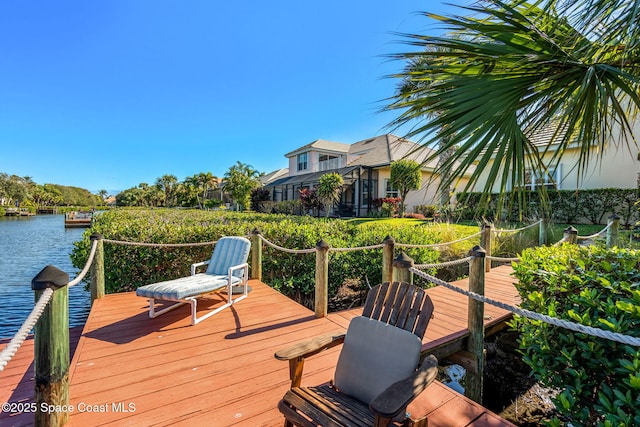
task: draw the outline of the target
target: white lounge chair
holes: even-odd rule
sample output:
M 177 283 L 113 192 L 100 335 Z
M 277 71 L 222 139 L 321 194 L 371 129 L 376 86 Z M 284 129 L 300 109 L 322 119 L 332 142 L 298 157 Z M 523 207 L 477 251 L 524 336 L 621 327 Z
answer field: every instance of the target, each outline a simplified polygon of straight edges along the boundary
M 191 303 L 192 321 L 192 326 L 247 297 L 248 293 L 248 266 L 247 261 L 250 250 L 250 241 L 242 237 L 223 237 L 216 243 L 210 260 L 191 264 L 191 276 L 145 285 L 136 289 L 136 296 L 149 298 L 149 317 L 154 318 L 186 303 Z M 227 297 L 227 302 L 223 305 L 198 318 L 197 313 L 197 298 L 221 290 L 226 287 Z M 156 300 L 173 301 L 178 303 L 159 310 L 155 309 Z M 242 287 L 242 295 L 233 300 L 233 287 Z M 207 266 L 205 273 L 196 273 L 197 267 Z

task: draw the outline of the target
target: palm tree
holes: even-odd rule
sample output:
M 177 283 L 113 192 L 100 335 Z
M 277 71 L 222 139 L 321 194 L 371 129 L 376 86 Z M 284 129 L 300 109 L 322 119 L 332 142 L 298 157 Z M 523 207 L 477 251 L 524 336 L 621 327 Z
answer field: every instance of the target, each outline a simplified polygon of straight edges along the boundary
M 391 163 L 390 177 L 390 181 L 394 188 L 398 190 L 401 199 L 400 204 L 399 215 L 401 218 L 404 216 L 405 202 L 407 194 L 411 191 L 420 189 L 422 176 L 422 172 L 421 165 L 415 161 L 410 159 L 401 159 Z
M 340 201 L 340 199 L 343 187 L 343 177 L 339 174 L 334 172 L 322 175 L 319 179 L 318 185 L 316 189 L 317 195 L 324 206 L 325 216 L 329 218 L 330 211 L 334 204 Z
M 202 192 L 202 203 L 204 208 L 205 202 L 208 192 L 216 187 L 219 181 L 218 177 L 214 176 L 211 172 L 202 173 L 202 172 L 197 175 L 198 176 L 198 180 L 200 184 L 200 189 Z
M 155 184 L 157 188 L 163 191 L 164 195 L 164 203 L 165 207 L 169 207 L 173 206 L 173 198 L 174 188 L 178 182 L 178 180 L 176 176 L 168 174 L 157 179 Z
M 554 169 L 570 142 L 580 144 L 579 170 L 584 177 L 593 153 L 601 152 L 607 142 L 621 149 L 630 147 L 631 121 L 636 117 L 640 101 L 638 94 L 640 74 L 638 15 L 631 13 L 637 2 L 594 0 L 579 0 L 581 4 L 595 5 L 604 15 L 594 24 L 592 12 L 567 9 L 566 2 L 549 1 L 545 9 L 523 1 L 514 0 L 479 3 L 464 8 L 471 17 L 425 15 L 442 23 L 449 32 L 438 37 L 413 34 L 407 35 L 409 44 L 418 47 L 418 51 L 393 55 L 397 59 L 410 62 L 420 59 L 429 65 L 416 70 L 408 67 L 394 76 L 404 81 L 429 82 L 410 93 L 397 92 L 385 110 L 404 110 L 390 125 L 394 126 L 413 125 L 407 137 L 421 135 L 425 144 L 434 145 L 441 142 L 429 160 L 434 159 L 453 148 L 453 155 L 439 164 L 436 172 L 446 170 L 451 172 L 441 185 L 451 185 L 468 172 L 471 177 L 466 189 L 473 188 L 481 174 L 488 173 L 489 178 L 481 190 L 488 195 L 496 183 L 503 196 L 511 187 L 521 202 L 524 196 L 524 178 L 528 169 L 539 175 Z M 549 162 L 542 161 L 546 152 L 539 152 L 527 136 L 545 126 L 553 126 L 559 148 Z M 615 139 L 615 130 L 621 131 L 621 138 Z
M 435 90 L 433 82 L 428 79 L 420 79 L 412 78 L 411 76 L 424 74 L 423 70 L 431 65 L 426 56 L 418 56 L 408 61 L 407 65 L 405 66 L 404 73 L 407 77 L 403 78 L 398 86 L 397 90 L 398 94 L 404 99 L 419 97 L 422 92 Z M 441 207 L 446 208 L 450 205 L 451 193 L 451 188 L 449 184 L 450 171 L 444 168 L 440 168 L 439 173 L 440 179 L 442 183 L 438 189 L 440 194 L 439 199 Z M 445 137 L 438 142 L 441 152 L 438 159 L 438 165 L 443 165 L 454 154 L 454 148 L 448 144 L 450 138 Z M 425 110 L 424 115 L 433 114 L 433 111 L 429 112 Z M 447 214 L 449 209 L 444 209 Z
M 260 186 L 259 178 L 261 174 L 251 166 L 238 161 L 235 165 L 231 166 L 225 174 L 225 190 L 230 194 L 232 198 L 239 206 L 241 211 L 242 210 L 250 206 L 250 195 L 252 190 Z

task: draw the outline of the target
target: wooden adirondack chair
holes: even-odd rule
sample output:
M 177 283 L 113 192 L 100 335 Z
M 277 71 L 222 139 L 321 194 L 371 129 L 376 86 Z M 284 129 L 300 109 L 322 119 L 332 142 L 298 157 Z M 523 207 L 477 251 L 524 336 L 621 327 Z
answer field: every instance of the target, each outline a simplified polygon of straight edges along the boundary
M 422 340 L 434 308 L 431 300 L 424 290 L 404 282 L 394 282 L 379 285 L 371 289 L 367 296 L 362 316 L 352 319 L 346 334 L 327 334 L 279 351 L 275 355 L 276 359 L 289 361 L 291 388 L 277 406 L 286 418 L 285 426 L 351 426 L 426 425 L 426 419 L 416 424 L 405 416 L 407 405 L 416 398 L 437 376 L 437 359 L 432 355 L 426 358 L 418 369 Z M 339 344 L 343 344 L 337 365 L 334 380 L 331 384 L 314 387 L 300 387 L 304 362 L 306 358 Z

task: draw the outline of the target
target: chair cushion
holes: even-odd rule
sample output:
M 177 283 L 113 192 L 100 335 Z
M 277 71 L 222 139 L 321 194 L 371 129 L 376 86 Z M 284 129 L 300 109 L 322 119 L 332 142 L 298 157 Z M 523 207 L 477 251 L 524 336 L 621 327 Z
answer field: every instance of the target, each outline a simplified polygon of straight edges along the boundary
M 250 250 L 251 242 L 246 238 L 234 236 L 226 236 L 219 239 L 214 248 L 206 273 L 216 275 L 227 275 L 230 267 L 236 266 L 247 262 L 248 257 Z M 234 276 L 240 277 L 242 274 L 242 270 L 233 272 Z
M 392 384 L 408 376 L 416 370 L 419 360 L 422 341 L 415 335 L 402 329 L 366 317 L 360 316 L 351 320 L 339 358 L 336 368 L 334 382 L 336 387 L 342 392 L 352 396 L 368 404 L 383 391 Z
M 136 295 L 142 297 L 174 301 L 214 291 L 228 285 L 228 275 L 214 275 L 201 273 L 191 276 L 150 284 L 136 288 Z M 242 280 L 233 276 L 232 284 L 238 283 Z

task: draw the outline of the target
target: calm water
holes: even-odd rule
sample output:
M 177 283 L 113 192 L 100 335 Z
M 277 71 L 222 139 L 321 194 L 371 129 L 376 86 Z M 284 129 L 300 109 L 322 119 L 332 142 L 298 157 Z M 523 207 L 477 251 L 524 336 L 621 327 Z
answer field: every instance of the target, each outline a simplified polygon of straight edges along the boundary
M 73 268 L 69 255 L 73 248 L 73 242 L 81 239 L 82 233 L 87 229 L 64 229 L 64 215 L 39 215 L 32 217 L 0 217 L 0 338 L 13 337 L 34 306 L 34 293 L 31 289 L 31 280 L 46 266 L 50 264 L 69 274 L 71 280 L 75 278 L 80 270 Z M 70 326 L 83 325 L 88 314 L 90 305 L 90 293 L 84 290 L 84 282 L 69 289 Z

